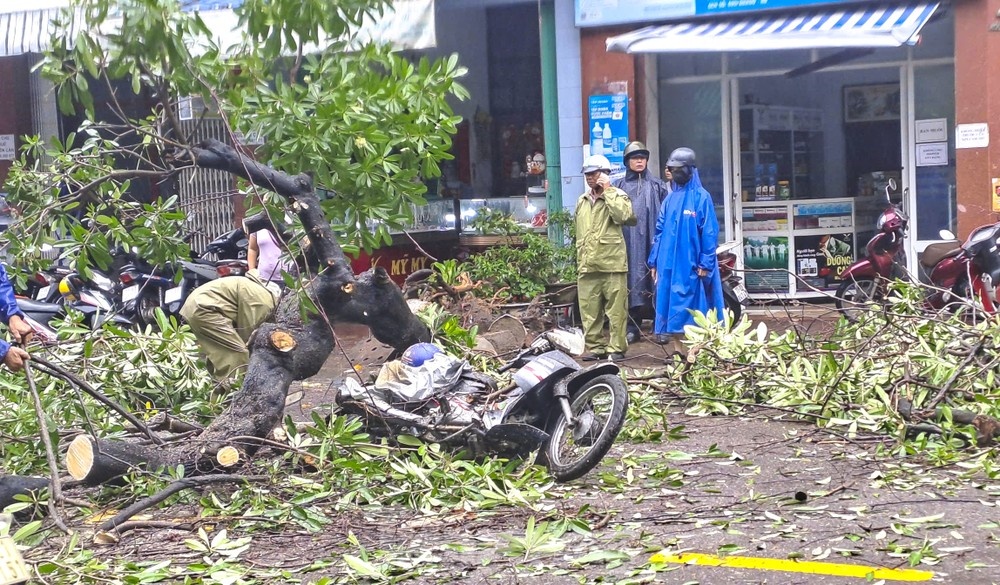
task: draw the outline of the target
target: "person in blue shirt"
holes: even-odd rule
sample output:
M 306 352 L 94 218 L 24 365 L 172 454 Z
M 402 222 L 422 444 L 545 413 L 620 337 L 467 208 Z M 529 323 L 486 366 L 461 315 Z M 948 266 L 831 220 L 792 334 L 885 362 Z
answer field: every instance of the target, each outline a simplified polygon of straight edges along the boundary
M 695 162 L 695 153 L 689 148 L 682 147 L 674 150 L 666 163 L 672 177 L 672 191 L 663 201 L 656 227 L 654 243 L 646 263 L 652 271 L 655 293 L 655 312 L 654 331 L 658 344 L 672 343 L 672 336 L 683 335 L 685 325 L 694 323 L 692 310 L 707 314 L 713 309 L 717 318 L 723 319 L 724 301 L 716 254 L 719 226 L 711 196 L 702 186 Z M 681 352 L 683 347 L 675 346 Z
M 25 347 L 30 340 L 33 333 L 31 328 L 24 319 L 24 315 L 19 308 L 16 301 L 13 287 L 9 279 L 4 266 L 0 263 L 0 318 L 8 327 L 15 342 Z M 25 363 L 31 356 L 21 347 L 13 346 L 5 340 L 0 339 L 0 360 L 12 371 L 18 371 L 23 369 Z

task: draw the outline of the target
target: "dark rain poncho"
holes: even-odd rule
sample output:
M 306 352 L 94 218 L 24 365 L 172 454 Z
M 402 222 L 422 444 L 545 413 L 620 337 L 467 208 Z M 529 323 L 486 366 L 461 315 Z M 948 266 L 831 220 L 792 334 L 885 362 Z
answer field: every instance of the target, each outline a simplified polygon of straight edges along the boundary
M 648 267 L 657 269 L 655 334 L 669 334 L 682 333 L 685 325 L 695 323 L 691 311 L 707 313 L 712 309 L 716 310 L 716 318 L 723 318 L 724 300 L 716 255 L 719 227 L 712 199 L 709 193 L 702 187 L 697 169 L 692 167 L 692 179 L 684 186 L 673 185 L 674 190 L 663 202 L 657 223 L 655 242 L 647 261 Z M 709 272 L 703 279 L 696 274 L 699 267 Z
M 639 174 L 629 168 L 624 177 L 615 181 L 614 186 L 624 191 L 631 201 L 637 224 L 633 226 L 626 226 L 622 229 L 626 244 L 628 263 L 628 287 L 629 291 L 628 304 L 629 309 L 645 306 L 652 307 L 652 281 L 646 263 L 652 248 L 661 202 L 668 192 L 668 186 L 661 180 L 651 175 L 648 169 Z

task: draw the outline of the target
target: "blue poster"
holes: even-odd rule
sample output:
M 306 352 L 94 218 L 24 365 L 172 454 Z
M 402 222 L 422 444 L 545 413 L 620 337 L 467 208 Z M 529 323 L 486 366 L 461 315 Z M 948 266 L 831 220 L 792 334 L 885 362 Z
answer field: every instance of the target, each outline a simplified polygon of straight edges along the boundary
M 590 154 L 602 154 L 607 157 L 612 165 L 611 180 L 625 176 L 625 169 L 623 163 L 623 152 L 629 140 L 628 133 L 628 94 L 613 94 L 609 95 L 593 95 L 589 97 Z
M 616 0 L 575 0 L 576 13 L 575 15 L 576 25 L 582 27 L 683 19 L 695 16 L 715 15 L 739 12 L 749 12 L 823 5 L 834 5 L 852 2 L 858 4 L 858 0 L 630 0 L 623 2 Z

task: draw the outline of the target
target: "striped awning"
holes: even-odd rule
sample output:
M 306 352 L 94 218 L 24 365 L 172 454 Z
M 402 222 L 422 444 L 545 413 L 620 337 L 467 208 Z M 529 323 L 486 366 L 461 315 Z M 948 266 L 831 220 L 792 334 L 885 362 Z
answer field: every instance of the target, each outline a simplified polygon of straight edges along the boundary
M 396 0 L 383 17 L 377 20 L 366 18 L 355 36 L 355 43 L 373 42 L 390 44 L 399 49 L 426 49 L 435 46 L 436 41 L 434 0 Z M 0 57 L 41 52 L 47 48 L 62 8 L 70 5 L 69 0 L 29 0 L 34 3 L 31 9 L 14 10 L 9 8 L 12 4 L 7 2 L 0 4 Z M 233 45 L 240 40 L 242 33 L 238 28 L 238 19 L 233 9 L 243 5 L 243 0 L 182 0 L 181 6 L 183 10 L 199 12 L 211 31 L 217 44 L 223 48 Z M 74 37 L 80 20 L 71 18 L 63 25 L 71 28 L 69 39 Z M 113 18 L 107 25 L 114 26 L 115 22 Z
M 699 20 L 647 27 L 610 38 L 606 41 L 608 51 L 631 53 L 672 52 L 727 52 L 817 48 L 892 47 L 916 43 L 921 29 L 938 7 L 938 2 L 873 2 L 858 6 L 842 8 L 831 7 L 784 13 L 768 13 L 717 20 Z
M 61 7 L 50 7 L 12 12 L 0 12 L 0 57 L 16 55 L 32 52 L 39 52 L 46 48 L 52 35 L 55 31 L 55 25 L 54 21 L 60 17 Z M 75 27 L 76 19 L 70 19 L 68 26 Z

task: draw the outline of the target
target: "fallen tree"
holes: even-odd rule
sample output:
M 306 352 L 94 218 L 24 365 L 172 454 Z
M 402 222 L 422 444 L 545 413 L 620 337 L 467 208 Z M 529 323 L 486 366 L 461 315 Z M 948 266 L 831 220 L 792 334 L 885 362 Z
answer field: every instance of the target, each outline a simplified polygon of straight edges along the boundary
M 239 43 L 221 48 L 196 11 L 164 0 L 81 0 L 62 17 L 76 25 L 56 28 L 40 72 L 54 84 L 60 109 L 86 121 L 63 142 L 49 137 L 23 138 L 24 153 L 4 186 L 22 215 L 4 236 L 17 265 L 29 274 L 41 267 L 40 248 L 58 243 L 81 271 L 93 264 L 108 267 L 111 248 L 135 249 L 155 265 L 187 254 L 184 219 L 173 196 L 178 181 L 213 170 L 229 175 L 233 189 L 223 197 L 261 201 L 266 216 L 296 215 L 305 243 L 283 241 L 300 263 L 302 283 L 283 296 L 272 319 L 251 338 L 249 369 L 225 410 L 203 429 L 188 429 L 178 441 L 147 433 L 148 440 L 107 440 L 90 433 L 74 437 L 66 455 L 73 476 L 89 484 L 101 483 L 136 468 L 183 467 L 188 475 L 231 470 L 254 455 L 260 443 L 249 439 L 265 437 L 280 421 L 290 383 L 315 375 L 334 347 L 337 322 L 365 323 L 377 339 L 399 350 L 429 337 L 428 329 L 410 312 L 400 291 L 381 267 L 356 276 L 340 242 L 371 249 L 389 240 L 389 231 L 412 219 L 412 204 L 423 202 L 424 180 L 440 175 L 437 162 L 447 157 L 458 120 L 447 100 L 467 95 L 456 79 L 465 74 L 455 58 L 414 63 L 388 46 L 357 43 L 352 34 L 363 20 L 380 18 L 388 7 L 386 0 L 298 0 L 248 1 L 234 9 L 245 34 Z M 203 127 L 216 115 L 225 122 L 229 140 L 204 139 Z M 259 136 L 263 144 L 250 155 L 239 144 L 238 134 Z M 182 103 L 205 104 L 193 121 L 181 120 Z M 333 196 L 317 197 L 317 186 Z M 141 197 L 144 191 L 164 198 Z
M 286 198 L 307 232 L 310 244 L 305 266 L 309 279 L 302 290 L 320 313 L 304 312 L 298 295 L 285 295 L 279 303 L 273 321 L 261 326 L 250 341 L 251 359 L 241 388 L 235 393 L 229 407 L 196 437 L 181 444 L 152 445 L 104 440 L 83 434 L 71 443 L 67 456 L 72 477 L 93 485 L 118 477 L 135 467 L 152 468 L 182 466 L 198 474 L 228 468 L 254 454 L 258 444 L 232 441 L 233 437 L 265 437 L 281 421 L 288 389 L 292 381 L 305 379 L 316 374 L 334 347 L 333 324 L 342 321 L 366 324 L 378 340 L 401 351 L 414 343 L 430 340 L 428 328 L 410 311 L 400 290 L 381 266 L 355 276 L 324 215 L 308 175 L 292 177 L 259 163 L 220 141 L 206 141 L 193 150 L 196 164 L 241 176 L 259 187 L 272 190 Z

